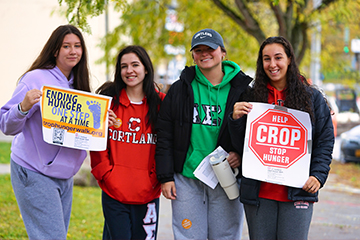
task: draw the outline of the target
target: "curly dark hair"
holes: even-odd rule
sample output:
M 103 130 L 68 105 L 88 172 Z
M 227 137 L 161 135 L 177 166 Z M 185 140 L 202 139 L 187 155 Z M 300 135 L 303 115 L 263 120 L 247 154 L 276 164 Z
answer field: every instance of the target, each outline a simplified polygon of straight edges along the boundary
M 268 91 L 267 84 L 271 81 L 265 72 L 263 65 L 263 50 L 266 45 L 271 44 L 278 44 L 282 45 L 287 56 L 291 60 L 287 70 L 286 79 L 285 96 L 284 106 L 286 107 L 308 112 L 313 119 L 312 109 L 311 92 L 309 89 L 310 84 L 307 82 L 305 77 L 301 75 L 295 60 L 295 55 L 292 47 L 289 41 L 283 37 L 279 36 L 267 38 L 262 44 L 259 50 L 257 62 L 257 68 L 255 76 L 254 84 L 252 90 L 252 100 L 257 102 L 261 102 L 268 103 Z
M 117 109 L 119 106 L 120 102 L 119 102 L 121 90 L 127 87 L 121 76 L 121 59 L 123 55 L 130 53 L 136 54 L 139 59 L 144 66 L 147 73 L 143 81 L 143 90 L 147 99 L 147 103 L 149 108 L 146 118 L 147 124 L 150 124 L 153 130 L 157 117 L 158 107 L 161 102 L 159 94 L 158 87 L 154 80 L 154 70 L 153 65 L 149 56 L 145 49 L 141 46 L 135 45 L 129 45 L 120 50 L 119 54 L 118 54 L 116 63 L 114 81 L 106 82 L 96 90 L 96 94 L 97 93 L 113 97 L 114 109 Z

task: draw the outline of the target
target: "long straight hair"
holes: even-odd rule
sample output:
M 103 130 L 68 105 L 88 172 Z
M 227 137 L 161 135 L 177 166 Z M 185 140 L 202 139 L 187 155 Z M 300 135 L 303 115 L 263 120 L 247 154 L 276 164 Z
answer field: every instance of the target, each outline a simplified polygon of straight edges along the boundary
M 38 57 L 36 59 L 31 66 L 22 76 L 26 73 L 33 70 L 38 69 L 53 69 L 56 65 L 56 59 L 55 55 L 57 55 L 61 48 L 64 40 L 65 36 L 69 34 L 74 34 L 80 39 L 82 50 L 82 56 L 79 62 L 73 67 L 72 71 L 74 78 L 74 89 L 90 92 L 90 86 L 88 65 L 87 58 L 87 50 L 84 39 L 81 33 L 75 26 L 71 25 L 61 25 L 53 31 Z
M 115 111 L 119 106 L 121 104 L 119 103 L 121 90 L 127 87 L 121 76 L 121 59 L 125 54 L 134 53 L 139 59 L 144 66 L 147 73 L 144 78 L 143 83 L 143 91 L 146 97 L 149 108 L 146 118 L 147 124 L 154 128 L 157 117 L 158 107 L 161 102 L 159 95 L 158 87 L 154 80 L 154 70 L 153 65 L 149 56 L 145 49 L 143 47 L 136 45 L 130 45 L 122 49 L 121 49 L 117 57 L 114 79 L 114 81 L 105 83 L 96 90 L 96 94 L 97 93 L 113 97 L 114 107 Z

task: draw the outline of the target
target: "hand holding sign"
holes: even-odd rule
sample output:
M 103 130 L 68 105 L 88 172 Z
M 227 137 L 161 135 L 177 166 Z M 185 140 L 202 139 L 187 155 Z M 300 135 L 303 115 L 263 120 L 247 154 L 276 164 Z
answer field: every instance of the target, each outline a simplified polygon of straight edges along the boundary
M 30 110 L 34 104 L 35 104 L 40 101 L 40 97 L 42 96 L 42 92 L 40 90 L 36 89 L 30 89 L 26 94 L 23 100 L 20 104 L 21 110 L 22 112 L 26 112 Z
M 110 127 L 114 125 L 116 121 L 117 116 L 116 115 L 110 108 L 108 111 L 108 127 Z
M 234 105 L 232 117 L 235 121 L 236 120 L 247 114 L 251 111 L 253 105 L 247 102 L 236 102 Z

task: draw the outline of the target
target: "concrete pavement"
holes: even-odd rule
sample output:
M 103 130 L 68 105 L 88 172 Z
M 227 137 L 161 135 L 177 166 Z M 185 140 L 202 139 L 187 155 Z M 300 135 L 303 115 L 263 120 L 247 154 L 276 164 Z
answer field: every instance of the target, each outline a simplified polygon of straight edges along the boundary
M 0 164 L 0 174 L 3 174 L 10 173 L 10 166 L 7 164 Z M 12 136 L 7 136 L 2 133 L 2 131 L 0 131 L 0 142 L 11 142 L 13 138 Z
M 321 191 L 320 189 L 319 202 L 315 203 L 313 215 L 309 233 L 309 240 L 351 240 L 360 239 L 360 189 L 356 189 L 336 183 L 336 175 L 330 175 L 326 184 Z M 171 227 L 171 201 L 161 197 L 160 202 L 160 212 L 159 225 L 158 240 L 174 240 Z M 246 221 L 245 221 L 243 229 L 242 240 L 247 240 L 249 239 Z
M 0 131 L 0 142 L 11 142 L 13 138 L 13 136 L 10 136 L 4 135 L 2 131 Z
M 327 240 L 336 239 L 347 240 L 360 239 L 360 189 L 357 189 L 342 185 L 337 183 L 336 179 L 337 175 L 330 175 L 328 181 L 320 192 L 319 198 L 319 202 L 314 204 L 314 211 L 309 234 L 309 239 L 320 239 Z

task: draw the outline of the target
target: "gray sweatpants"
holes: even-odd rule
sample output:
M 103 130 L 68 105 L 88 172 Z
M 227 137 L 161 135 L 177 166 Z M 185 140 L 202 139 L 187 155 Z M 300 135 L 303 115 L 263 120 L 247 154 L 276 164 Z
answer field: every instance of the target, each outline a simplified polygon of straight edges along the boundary
M 29 239 L 37 239 L 35 240 L 48 239 L 59 240 L 66 239 L 70 218 L 72 200 L 73 178 L 64 180 L 62 179 L 51 178 L 23 167 L 11 160 L 11 181 L 18 205 L 24 222 Z
M 236 240 L 241 239 L 244 215 L 243 205 L 240 203 L 239 199 L 229 200 L 219 183 L 214 190 L 198 180 L 187 178 L 180 174 L 175 174 L 175 183 L 177 196 L 176 200 L 172 200 L 173 228 L 174 238 L 183 240 L 186 239 L 209 240 L 214 239 L 218 240 L 223 239 Z
M 294 239 L 298 240 L 307 239 L 313 211 L 313 203 L 304 201 L 290 202 L 282 202 L 260 198 L 260 202 L 259 206 L 244 204 L 250 239 L 263 240 L 269 240 Z

